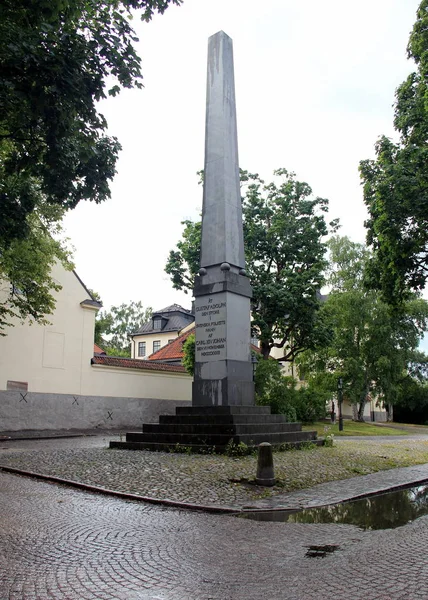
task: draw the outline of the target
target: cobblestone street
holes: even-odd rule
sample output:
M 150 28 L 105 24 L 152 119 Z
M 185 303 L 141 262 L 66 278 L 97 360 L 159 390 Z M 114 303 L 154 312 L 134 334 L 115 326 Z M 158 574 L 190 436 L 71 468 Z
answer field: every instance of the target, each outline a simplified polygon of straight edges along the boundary
M 227 515 L 214 515 L 153 506 L 95 495 L 2 472 L 0 476 L 1 496 L 0 519 L 1 552 L 0 557 L 0 599 L 5 600 L 65 599 L 70 600 L 263 600 L 316 600 L 346 599 L 355 600 L 412 600 L 428 598 L 428 518 L 424 517 L 401 528 L 382 531 L 363 531 L 353 526 L 259 523 Z M 308 545 L 338 544 L 338 551 L 323 558 L 305 558 Z
M 363 530 L 351 525 L 258 522 L 227 514 L 218 515 L 164 507 L 91 493 L 2 471 L 0 475 L 0 600 L 357 600 L 426 600 L 428 596 L 428 517 L 422 517 L 402 527 L 380 531 Z M 344 480 L 326 482 L 309 488 L 253 499 L 240 485 L 236 487 L 218 474 L 229 474 L 234 461 L 201 457 L 106 450 L 109 438 L 99 436 L 67 439 L 0 441 L 1 463 L 40 473 L 48 472 L 77 479 L 77 468 L 81 469 L 80 479 L 97 476 L 104 487 L 132 489 L 133 479 L 139 478 L 140 491 L 147 491 L 158 481 L 164 481 L 171 496 L 176 490 L 209 504 L 232 505 L 239 509 L 248 504 L 259 508 L 310 507 L 428 479 L 428 464 L 386 470 Z M 400 448 L 399 453 L 418 452 L 425 447 L 428 438 L 408 436 L 404 439 L 364 441 L 376 453 L 386 453 L 391 444 Z M 313 468 L 314 455 L 310 452 L 277 456 L 291 466 L 297 456 L 301 468 Z M 337 550 L 323 558 L 306 556 L 309 546 L 337 545 Z M 183 469 L 190 463 L 199 475 L 210 464 L 211 472 L 199 487 Z M 351 454 L 357 461 L 353 440 L 340 440 L 338 455 Z M 240 468 L 249 468 L 246 459 L 239 463 Z

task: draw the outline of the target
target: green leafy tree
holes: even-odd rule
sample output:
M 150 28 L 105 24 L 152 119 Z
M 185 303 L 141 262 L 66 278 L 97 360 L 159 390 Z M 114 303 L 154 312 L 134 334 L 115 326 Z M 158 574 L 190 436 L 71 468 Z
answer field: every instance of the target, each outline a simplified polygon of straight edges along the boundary
M 182 238 L 177 244 L 176 250 L 171 250 L 166 264 L 165 271 L 170 277 L 175 289 L 182 290 L 186 293 L 193 289 L 195 277 L 199 271 L 201 236 L 201 222 L 194 222 L 190 220 L 186 220 L 181 223 L 184 227 Z
M 409 375 L 409 369 L 421 338 L 428 327 L 428 302 L 416 297 L 410 298 L 403 306 L 403 310 L 397 313 L 391 310 L 376 290 L 366 290 L 364 283 L 364 269 L 371 256 L 366 248 L 343 237 L 333 237 L 329 242 L 331 260 L 328 281 L 332 289 L 322 310 L 326 319 L 334 329 L 334 336 L 330 344 L 313 352 L 307 352 L 300 359 L 301 373 L 321 390 L 335 392 L 338 378 L 342 377 L 344 381 L 344 396 L 358 408 L 357 418 L 362 420 L 365 404 L 371 395 L 389 405 L 395 404 L 400 394 L 401 387 Z
M 129 304 L 123 303 L 119 306 L 113 306 L 110 311 L 100 311 L 96 317 L 95 330 L 95 343 L 99 344 L 106 352 L 109 355 L 130 357 L 131 353 L 129 335 L 137 331 L 141 325 L 150 319 L 152 314 L 152 308 L 143 308 L 141 301 L 136 302 L 132 301 Z
M 5 327 L 27 317 L 38 323 L 48 323 L 44 316 L 52 313 L 55 303 L 52 293 L 60 288 L 51 275 L 51 267 L 57 259 L 67 267 L 71 266 L 65 244 L 59 241 L 60 222 L 65 210 L 72 209 L 82 200 L 102 201 L 110 196 L 109 182 L 113 178 L 120 145 L 117 139 L 106 134 L 107 122 L 97 109 L 97 102 L 108 95 L 114 96 L 124 87 L 142 87 L 141 61 L 133 44 L 137 39 L 131 26 L 132 10 L 140 11 L 143 21 L 150 21 L 154 12 L 163 13 L 170 4 L 180 4 L 182 0 L 37 0 L 30 2 L 23 0 L 3 0 L 0 4 L 0 245 L 0 334 L 4 334 Z
M 381 289 L 385 300 L 391 304 L 399 305 L 409 294 L 409 289 L 420 290 L 424 288 L 428 274 L 428 104 L 428 0 L 423 0 L 418 8 L 416 21 L 407 47 L 408 57 L 415 62 L 417 69 L 398 87 L 396 94 L 394 126 L 400 136 L 397 144 L 384 136 L 376 143 L 376 160 L 365 160 L 360 163 L 360 171 L 364 189 L 364 199 L 370 215 L 366 223 L 368 231 L 367 240 L 374 253 L 368 272 L 371 285 Z
M 182 0 L 34 0 L 2 0 L 0 8 L 0 67 L 2 75 L 0 85 L 0 239 L 5 245 L 15 239 L 26 239 L 33 224 L 28 218 L 38 207 L 40 192 L 47 203 L 68 209 L 73 208 L 82 200 L 102 201 L 110 196 L 109 181 L 113 178 L 120 145 L 117 139 L 106 135 L 107 122 L 97 109 L 97 102 L 108 95 L 116 95 L 122 87 L 142 87 L 141 62 L 133 44 L 137 39 L 131 26 L 132 10 L 140 11 L 143 21 L 150 21 L 154 12 L 163 13 L 170 3 L 180 4 Z
M 27 217 L 27 233 L 25 239 L 15 239 L 6 244 L 0 238 L 0 335 L 6 335 L 7 327 L 16 324 L 19 320 L 33 322 L 44 325 L 49 323 L 48 316 L 52 313 L 55 307 L 55 299 L 52 293 L 59 291 L 62 287 L 52 278 L 52 268 L 56 261 L 61 262 L 66 269 L 72 269 L 71 255 L 66 242 L 62 237 L 61 220 L 64 209 L 39 200 L 36 208 L 32 214 Z
M 267 184 L 256 174 L 241 171 L 241 182 L 246 186 L 243 200 L 244 239 L 248 274 L 253 288 L 252 309 L 253 329 L 259 338 L 263 358 L 267 359 L 273 347 L 284 348 L 284 356 L 278 360 L 291 361 L 306 348 L 311 348 L 328 341 L 330 333 L 319 313 L 319 292 L 324 280 L 326 244 L 322 241 L 329 231 L 325 218 L 328 208 L 328 200 L 312 196 L 312 191 L 308 184 L 296 180 L 294 174 L 282 169 L 274 171 L 275 181 Z M 200 222 L 185 221 L 183 236 L 176 249 L 170 252 L 165 271 L 171 276 L 174 288 L 186 291 L 193 288 L 194 277 L 199 268 L 201 233 Z M 329 228 L 335 230 L 338 222 L 332 221 Z
M 104 311 L 99 311 L 96 317 L 95 324 L 94 342 L 98 345 L 103 348 L 108 345 L 105 336 L 110 330 L 113 325 L 113 317 L 110 312 Z

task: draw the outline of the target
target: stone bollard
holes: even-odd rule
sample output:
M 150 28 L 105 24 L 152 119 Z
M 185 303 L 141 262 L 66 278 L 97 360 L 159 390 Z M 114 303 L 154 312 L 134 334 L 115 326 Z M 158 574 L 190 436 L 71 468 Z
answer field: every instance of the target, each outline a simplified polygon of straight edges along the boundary
M 272 448 L 270 443 L 265 442 L 258 445 L 258 459 L 256 481 L 257 485 L 268 486 L 274 486 L 276 482 L 274 475 L 273 457 Z

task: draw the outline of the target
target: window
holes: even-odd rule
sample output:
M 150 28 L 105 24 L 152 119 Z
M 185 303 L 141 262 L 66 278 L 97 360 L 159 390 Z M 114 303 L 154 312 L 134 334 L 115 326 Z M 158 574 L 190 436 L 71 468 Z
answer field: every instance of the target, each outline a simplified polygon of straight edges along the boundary
M 254 337 L 252 337 L 250 341 L 252 345 L 253 345 L 257 347 L 259 347 L 259 343 L 258 338 Z
M 175 340 L 173 339 L 169 339 L 168 341 L 168 345 L 169 344 Z
M 160 348 L 161 346 L 161 341 L 159 340 L 155 341 L 153 341 L 153 353 L 157 352 Z
M 139 342 L 138 345 L 138 355 L 139 357 L 143 357 L 146 356 L 146 342 Z
M 155 318 L 153 322 L 153 328 L 156 329 L 162 329 L 162 319 L 160 318 Z

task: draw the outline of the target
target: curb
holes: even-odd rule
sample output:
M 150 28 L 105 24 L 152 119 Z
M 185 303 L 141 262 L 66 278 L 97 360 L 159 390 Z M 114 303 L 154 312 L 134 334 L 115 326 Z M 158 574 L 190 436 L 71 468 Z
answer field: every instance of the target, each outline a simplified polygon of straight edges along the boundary
M 122 499 L 143 502 L 156 505 L 188 510 L 205 512 L 215 514 L 220 514 L 239 515 L 266 512 L 297 512 L 308 509 L 314 509 L 337 504 L 347 503 L 412 487 L 419 485 L 428 484 L 428 478 L 417 479 L 411 482 L 394 485 L 390 487 L 364 493 L 349 497 L 344 498 L 335 502 L 331 502 L 308 506 L 282 507 L 267 507 L 223 506 L 196 504 L 164 499 L 150 497 L 124 492 L 116 491 L 101 487 L 74 481 L 54 476 L 45 475 L 8 466 L 0 465 L 0 471 L 28 477 L 71 487 L 94 493 L 111 496 Z
M 164 499 L 142 496 L 135 494 L 111 490 L 104 488 L 60 478 L 55 476 L 44 475 L 11 467 L 0 465 L 0 471 L 11 473 L 60 484 L 95 493 L 97 493 L 123 499 L 144 502 L 164 506 L 183 509 L 213 513 L 224 513 L 229 514 L 242 512 L 242 509 L 238 507 L 224 507 L 212 505 L 201 505 Z
M 36 436 L 20 437 L 4 436 L 0 436 L 0 442 L 26 441 L 49 440 L 66 439 L 86 437 L 96 437 L 98 434 L 63 434 L 65 435 L 43 436 Z

